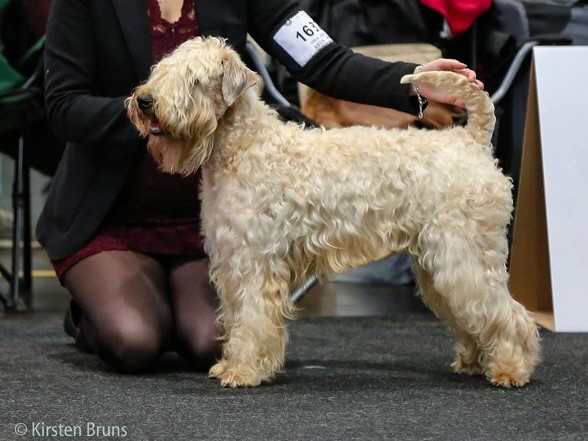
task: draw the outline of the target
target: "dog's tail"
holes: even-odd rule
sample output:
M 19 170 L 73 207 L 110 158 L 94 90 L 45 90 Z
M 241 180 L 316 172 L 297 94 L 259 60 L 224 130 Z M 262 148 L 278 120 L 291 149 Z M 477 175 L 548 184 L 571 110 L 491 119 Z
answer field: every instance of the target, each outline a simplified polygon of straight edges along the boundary
M 464 101 L 466 110 L 468 111 L 468 121 L 465 128 L 476 141 L 484 145 L 490 145 L 495 123 L 494 104 L 486 93 L 478 88 L 475 84 L 469 82 L 465 76 L 457 73 L 446 71 L 429 71 L 415 74 L 406 75 L 401 79 L 401 83 L 424 83 L 429 84 L 445 92 L 449 95 Z

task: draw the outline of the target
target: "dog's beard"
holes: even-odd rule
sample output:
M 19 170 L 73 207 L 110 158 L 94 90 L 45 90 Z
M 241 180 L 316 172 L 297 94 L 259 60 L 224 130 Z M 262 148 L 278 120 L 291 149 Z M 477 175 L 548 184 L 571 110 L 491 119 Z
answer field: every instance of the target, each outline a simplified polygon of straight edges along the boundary
M 147 145 L 149 152 L 162 171 L 169 173 L 181 173 L 183 159 L 182 150 L 182 143 L 168 136 L 150 136 Z
M 196 102 L 194 107 L 186 112 L 171 112 L 171 116 L 162 112 L 156 113 L 168 116 L 160 121 L 165 136 L 151 136 L 148 145 L 154 157 L 161 165 L 162 170 L 174 173 L 179 173 L 186 176 L 193 173 L 209 159 L 214 144 L 215 132 L 218 125 L 212 103 L 207 97 L 196 95 L 197 98 L 193 98 Z
M 187 142 L 167 135 L 161 136 L 150 136 L 147 144 L 148 150 L 161 170 L 168 173 L 176 173 L 185 176 L 195 173 L 202 164 L 207 160 L 210 155 L 212 144 L 212 138 L 206 142 L 201 142 L 198 147 L 194 147 Z

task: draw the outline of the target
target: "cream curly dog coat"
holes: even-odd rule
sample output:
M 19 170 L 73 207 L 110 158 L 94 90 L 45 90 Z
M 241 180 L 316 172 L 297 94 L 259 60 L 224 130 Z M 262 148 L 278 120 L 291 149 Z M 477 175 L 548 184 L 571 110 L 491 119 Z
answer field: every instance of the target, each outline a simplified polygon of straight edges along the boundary
M 463 98 L 470 113 L 467 126 L 438 131 L 416 130 L 385 130 L 362 127 L 305 130 L 296 124 L 281 122 L 275 112 L 261 101 L 255 85 L 259 78 L 243 64 L 236 53 L 219 38 L 198 38 L 188 41 L 155 66 L 147 83 L 137 88 L 127 102 L 129 116 L 142 135 L 149 138 L 148 147 L 164 171 L 189 174 L 202 167 L 202 225 L 210 261 L 210 273 L 221 301 L 219 320 L 224 330 L 223 357 L 209 372 L 225 386 L 255 386 L 271 378 L 283 367 L 287 334 L 284 318 L 292 315 L 288 297 L 291 287 L 311 274 L 338 272 L 403 250 L 411 253 L 414 261 L 424 302 L 451 327 L 457 341 L 453 370 L 466 375 L 483 374 L 494 384 L 506 387 L 525 385 L 539 359 L 538 331 L 530 314 L 508 294 L 506 231 L 512 211 L 511 182 L 500 172 L 491 153 L 490 138 L 495 122 L 492 103 L 486 95 L 459 74 L 431 72 L 403 77 L 403 83 L 427 82 Z

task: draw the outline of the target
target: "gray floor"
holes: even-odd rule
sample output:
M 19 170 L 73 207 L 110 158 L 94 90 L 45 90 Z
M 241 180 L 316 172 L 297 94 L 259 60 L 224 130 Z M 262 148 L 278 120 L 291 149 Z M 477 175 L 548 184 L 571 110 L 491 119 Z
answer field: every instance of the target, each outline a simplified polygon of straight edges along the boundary
M 272 384 L 253 389 L 225 390 L 203 373 L 188 370 L 180 358 L 171 353 L 164 355 L 151 373 L 139 376 L 120 375 L 109 370 L 96 356 L 79 352 L 61 330 L 61 318 L 68 297 L 53 277 L 35 277 L 34 312 L 0 317 L 0 441 L 36 439 L 188 440 L 479 440 L 564 441 L 588 440 L 588 334 L 556 334 L 543 331 L 544 360 L 530 385 L 514 391 L 495 388 L 480 377 L 465 377 L 451 374 L 452 340 L 447 330 L 413 297 L 413 288 L 339 283 L 316 288 L 304 298 L 300 319 L 290 324 L 291 335 L 285 372 Z M 42 253 L 36 252 L 34 265 L 37 270 L 50 268 Z M 15 433 L 20 430 L 27 430 L 23 436 Z M 77 436 L 66 436 L 67 429 Z
M 292 324 L 286 369 L 273 384 L 251 389 L 222 389 L 204 373 L 189 371 L 180 358 L 170 353 L 163 357 L 151 373 L 140 376 L 121 375 L 111 371 L 94 356 L 78 352 L 61 333 L 59 317 L 47 315 L 24 320 L 0 320 L 0 349 L 3 354 L 0 373 L 2 422 L 0 429 L 0 440 L 35 439 L 43 428 L 63 424 L 82 436 L 73 439 L 88 439 L 98 425 L 111 434 L 107 439 L 160 440 L 464 440 L 583 441 L 587 440 L 588 336 L 543 333 L 545 360 L 537 371 L 533 383 L 521 389 L 506 390 L 493 387 L 481 377 L 457 376 L 450 371 L 452 341 L 444 327 L 426 314 L 412 315 L 402 314 L 384 317 L 305 317 Z M 28 433 L 20 438 L 13 433 L 24 428 Z

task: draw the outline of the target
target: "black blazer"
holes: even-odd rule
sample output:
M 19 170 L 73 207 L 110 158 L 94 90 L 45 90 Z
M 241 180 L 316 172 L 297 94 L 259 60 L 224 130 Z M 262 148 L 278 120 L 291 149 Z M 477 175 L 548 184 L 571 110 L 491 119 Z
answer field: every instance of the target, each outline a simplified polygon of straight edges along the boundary
M 123 185 L 130 166 L 145 145 L 126 117 L 124 101 L 134 88 L 147 78 L 152 64 L 150 29 L 145 0 L 54 0 L 48 24 L 45 61 L 47 114 L 50 125 L 57 135 L 69 143 L 58 168 L 37 226 L 37 237 L 52 259 L 67 257 L 86 243 L 97 230 Z M 413 114 L 417 111 L 408 96 L 408 86 L 397 86 L 401 76 L 414 70 L 415 65 L 406 63 L 386 63 L 355 54 L 335 44 L 325 47 L 302 68 L 272 40 L 276 30 L 301 8 L 295 0 L 195 0 L 195 6 L 201 34 L 225 37 L 238 52 L 244 53 L 247 32 L 269 53 L 285 64 L 297 79 L 328 95 L 353 101 L 396 108 Z

